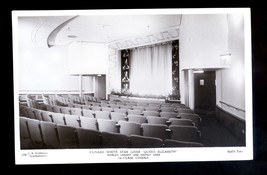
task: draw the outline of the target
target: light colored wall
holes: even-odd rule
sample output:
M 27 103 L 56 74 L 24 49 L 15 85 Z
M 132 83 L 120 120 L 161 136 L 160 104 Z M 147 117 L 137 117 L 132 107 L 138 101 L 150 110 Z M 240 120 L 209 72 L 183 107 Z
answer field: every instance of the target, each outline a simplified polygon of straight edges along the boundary
M 244 19 L 242 15 L 234 14 L 236 15 L 228 15 L 229 32 L 228 37 L 229 52 L 231 53 L 231 63 L 229 68 L 225 69 L 218 70 L 216 74 L 217 80 L 217 104 L 225 110 L 241 118 L 245 119 L 245 113 L 234 109 L 225 105 L 222 105 L 219 101 L 225 102 L 226 103 L 244 110 L 245 108 L 245 62 L 244 57 L 245 59 L 244 51 L 245 53 L 244 40 Z
M 210 15 L 206 14 L 202 14 L 192 15 L 186 14 L 182 16 L 181 30 L 180 41 L 180 68 L 183 69 L 206 68 L 215 68 L 222 67 L 221 63 L 220 54 L 226 53 L 227 45 L 227 16 L 222 14 L 215 15 L 215 14 Z
M 68 65 L 66 59 L 68 56 L 68 48 L 64 46 L 55 46 L 50 48 L 26 47 L 20 47 L 18 57 L 18 66 L 19 70 L 18 74 L 19 90 L 24 91 L 69 91 L 78 90 L 78 81 L 79 81 L 77 76 L 70 76 L 68 73 Z M 85 87 L 87 91 L 91 91 L 90 86 Z
M 78 42 L 74 42 L 69 45 L 69 52 L 68 63 L 69 73 L 72 74 L 107 74 L 108 70 L 108 49 L 107 44 L 101 43 L 94 43 Z
M 244 118 L 245 113 L 226 106 L 222 104 L 218 101 L 222 101 L 238 108 L 245 109 L 245 93 L 244 50 L 244 19 L 239 14 L 231 15 L 224 14 L 218 15 L 211 14 L 213 15 L 183 15 L 182 19 L 180 41 L 180 69 L 192 70 L 196 68 L 205 69 L 212 69 L 216 70 L 216 103 L 225 110 L 241 118 Z M 230 53 L 231 53 L 231 62 L 230 66 L 222 64 L 220 55 Z M 189 83 L 189 105 L 193 108 L 194 95 L 193 88 Z M 185 86 L 184 81 L 181 81 L 181 94 L 184 95 L 184 88 Z M 189 81 L 193 78 L 194 74 L 189 72 Z M 184 79 L 183 74 L 180 74 L 180 80 Z M 183 104 L 185 98 L 181 98 Z

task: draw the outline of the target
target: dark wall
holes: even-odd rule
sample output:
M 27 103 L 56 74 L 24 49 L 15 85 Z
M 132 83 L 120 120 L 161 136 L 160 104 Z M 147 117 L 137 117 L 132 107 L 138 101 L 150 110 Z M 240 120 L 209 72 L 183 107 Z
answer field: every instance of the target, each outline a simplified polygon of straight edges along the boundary
M 245 141 L 246 143 L 245 137 L 246 129 L 245 125 L 245 121 L 235 116 L 224 110 L 218 106 L 216 106 L 216 117 L 219 122 L 225 127 L 242 142 L 245 147 Z

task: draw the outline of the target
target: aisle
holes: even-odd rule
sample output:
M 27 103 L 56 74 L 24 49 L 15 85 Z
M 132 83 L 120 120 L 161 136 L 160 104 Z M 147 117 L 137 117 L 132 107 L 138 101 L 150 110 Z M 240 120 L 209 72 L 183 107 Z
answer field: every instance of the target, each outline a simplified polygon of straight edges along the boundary
M 202 136 L 201 140 L 205 147 L 217 147 L 236 146 L 244 146 L 241 141 L 232 134 L 216 120 L 215 115 L 205 115 L 201 114 L 202 121 L 201 124 L 201 128 L 200 128 Z

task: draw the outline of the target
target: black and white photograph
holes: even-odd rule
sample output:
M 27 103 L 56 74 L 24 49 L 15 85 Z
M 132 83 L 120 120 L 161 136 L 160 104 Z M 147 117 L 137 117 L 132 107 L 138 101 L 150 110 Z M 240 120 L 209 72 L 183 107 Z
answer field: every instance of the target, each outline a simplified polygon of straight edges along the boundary
M 251 27 L 250 8 L 241 8 L 177 9 L 148 9 L 64 10 L 16 10 L 12 11 L 13 59 L 14 91 L 15 164 L 99 163 L 169 162 L 253 160 L 253 127 L 252 78 Z

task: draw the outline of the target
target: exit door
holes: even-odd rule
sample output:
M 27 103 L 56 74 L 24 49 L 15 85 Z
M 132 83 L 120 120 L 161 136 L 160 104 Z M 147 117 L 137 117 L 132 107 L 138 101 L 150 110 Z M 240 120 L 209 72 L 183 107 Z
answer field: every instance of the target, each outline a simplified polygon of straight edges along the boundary
M 195 104 L 195 112 L 198 113 L 211 114 L 215 113 L 216 107 L 216 91 L 215 80 L 216 76 L 215 71 L 205 71 L 202 73 L 195 73 L 194 76 L 194 82 Z

